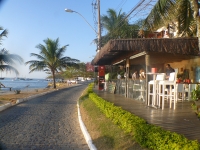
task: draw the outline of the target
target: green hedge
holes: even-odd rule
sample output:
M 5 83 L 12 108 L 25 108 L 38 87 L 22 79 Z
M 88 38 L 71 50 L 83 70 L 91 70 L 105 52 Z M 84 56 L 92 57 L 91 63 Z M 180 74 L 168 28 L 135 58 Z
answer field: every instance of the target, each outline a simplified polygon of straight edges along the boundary
M 199 144 L 197 140 L 189 140 L 182 135 L 180 135 L 174 132 L 167 131 L 157 126 L 148 124 L 145 120 L 138 117 L 131 113 L 124 110 L 120 107 L 116 106 L 114 106 L 114 104 L 107 101 L 103 99 L 94 93 L 92 92 L 93 84 L 90 84 L 88 87 L 89 97 L 105 115 L 121 128 L 127 133 L 130 133 L 138 143 L 142 146 L 150 149 L 161 150 L 199 150 L 200 148 L 200 142 Z

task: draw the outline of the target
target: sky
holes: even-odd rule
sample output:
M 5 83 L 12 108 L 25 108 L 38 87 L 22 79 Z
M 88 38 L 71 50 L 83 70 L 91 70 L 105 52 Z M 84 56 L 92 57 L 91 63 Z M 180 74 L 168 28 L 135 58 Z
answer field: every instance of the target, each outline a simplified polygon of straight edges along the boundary
M 93 30 L 94 28 L 97 32 L 97 25 L 94 20 L 97 20 L 97 11 L 92 4 L 96 3 L 96 0 L 86 0 L 82 1 L 78 0 L 4 0 L 0 7 L 0 26 L 8 30 L 8 36 L 2 41 L 2 45 L 0 45 L 0 49 L 4 48 L 8 50 L 12 54 L 17 54 L 21 56 L 24 60 L 24 62 L 35 59 L 35 57 L 30 57 L 30 53 L 39 53 L 39 49 L 36 48 L 36 45 L 40 44 L 44 44 L 43 40 L 49 38 L 54 40 L 59 38 L 60 47 L 69 44 L 65 53 L 65 57 L 66 56 L 80 60 L 82 62 L 89 62 L 93 59 L 96 54 L 96 45 L 92 41 L 97 38 L 96 34 Z M 100 15 L 107 15 L 107 10 L 111 8 L 119 12 L 120 9 L 127 14 L 142 0 L 108 0 L 100 0 Z M 25 66 L 24 64 L 17 64 L 14 66 L 19 72 L 19 77 L 30 78 L 46 78 L 47 74 L 43 72 L 37 72 L 29 73 L 29 65 Z M 92 29 L 80 15 L 76 13 L 71 13 L 65 12 L 65 8 L 67 8 L 76 11 L 82 15 L 93 28 Z M 5 77 L 16 77 L 15 73 L 9 72 L 5 72 L 0 76 Z M 103 31 L 102 34 L 103 35 L 107 32 Z

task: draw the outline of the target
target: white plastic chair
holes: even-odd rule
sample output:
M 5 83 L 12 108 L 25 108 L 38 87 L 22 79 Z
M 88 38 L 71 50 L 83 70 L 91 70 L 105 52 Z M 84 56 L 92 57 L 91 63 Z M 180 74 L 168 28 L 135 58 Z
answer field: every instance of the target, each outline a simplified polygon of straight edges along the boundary
M 196 88 L 197 85 L 195 84 L 189 84 L 188 87 L 185 88 L 185 92 L 189 94 L 187 95 L 189 96 L 185 97 L 185 99 L 190 101 L 192 99 L 191 96 L 192 91 Z
M 174 88 L 175 89 L 172 89 L 171 93 L 172 91 L 172 95 L 173 93 L 175 97 L 172 97 L 170 100 L 170 107 L 171 109 L 171 104 L 173 100 L 174 104 L 177 103 L 178 100 L 181 100 L 183 103 L 185 92 L 184 84 L 176 84 Z
M 161 74 L 157 74 L 156 79 L 154 80 L 149 81 L 148 84 L 148 107 L 150 104 L 150 99 L 152 96 L 152 105 L 155 105 L 156 103 L 155 98 L 156 100 L 156 96 L 158 101 L 158 94 L 157 96 L 158 90 L 158 85 L 159 81 L 163 81 L 165 78 L 165 74 L 163 73 Z M 152 87 L 152 92 L 151 89 L 151 85 Z
M 170 100 L 170 107 L 171 109 L 171 104 L 172 100 L 176 100 L 176 91 L 172 92 L 172 85 L 175 89 L 176 85 L 176 73 L 175 72 L 171 73 L 170 74 L 169 80 L 160 81 L 158 86 L 160 87 L 158 89 L 159 93 L 158 91 L 159 100 L 158 98 L 159 105 L 161 101 L 161 97 L 162 99 L 162 109 L 164 109 L 164 102 L 165 102 L 164 100 L 169 98 Z M 168 89 L 166 89 L 167 84 L 170 88 Z M 175 102 L 174 104 L 174 110 L 175 108 Z M 159 106 L 160 108 L 160 104 Z

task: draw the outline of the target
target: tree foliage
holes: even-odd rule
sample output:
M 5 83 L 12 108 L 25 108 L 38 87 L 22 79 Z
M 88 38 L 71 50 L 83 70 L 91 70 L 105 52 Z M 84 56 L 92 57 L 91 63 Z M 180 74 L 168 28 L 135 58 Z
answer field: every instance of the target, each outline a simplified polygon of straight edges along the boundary
M 102 15 L 101 18 L 102 27 L 107 31 L 106 35 L 102 36 L 102 38 L 101 42 L 103 46 L 106 43 L 111 39 L 121 39 L 130 38 L 134 38 L 138 37 L 138 35 L 137 33 L 140 28 L 139 20 L 137 23 L 133 24 L 129 24 L 127 17 L 126 19 L 126 14 L 120 10 L 118 14 L 114 9 L 109 9 L 108 8 L 107 15 Z
M 31 53 L 31 56 L 38 58 L 35 60 L 31 60 L 26 62 L 26 65 L 29 64 L 30 73 L 36 71 L 43 71 L 47 73 L 49 73 L 50 72 L 53 78 L 54 86 L 54 88 L 56 88 L 55 79 L 55 74 L 60 71 L 61 71 L 68 66 L 72 66 L 77 63 L 79 62 L 79 60 L 70 58 L 71 57 L 64 56 L 64 54 L 66 50 L 67 45 L 60 47 L 59 46 L 59 38 L 58 38 L 55 40 L 53 40 L 49 38 L 48 38 L 43 41 L 44 42 L 44 46 L 43 44 L 39 44 L 35 47 L 38 48 L 40 50 L 39 54 L 33 53 Z
M 0 70 L 1 72 L 6 71 L 12 71 L 18 75 L 19 73 L 17 69 L 12 66 L 17 62 L 20 63 L 24 62 L 23 61 L 23 60 L 19 55 L 15 54 L 10 54 L 9 51 L 4 48 L 0 50 Z M 2 41 L 4 37 L 7 37 L 8 32 L 5 28 L 4 30 L 3 27 L 0 27 L 0 45 L 2 45 Z
M 196 11 L 194 8 L 194 1 L 192 0 L 158 0 L 158 1 L 144 22 L 144 29 L 154 31 L 161 27 L 166 26 L 168 26 L 170 22 L 171 23 L 176 26 L 176 27 L 178 31 L 178 36 L 182 36 L 187 37 L 196 36 L 197 27 L 196 16 Z
M 12 71 L 16 73 L 17 75 L 19 74 L 18 70 L 13 67 L 13 66 L 16 62 L 21 63 L 23 62 L 23 60 L 19 55 L 13 54 L 11 54 L 7 51 L 9 50 L 3 49 L 1 49 L 0 52 L 0 71 Z
M 5 29 L 2 28 L 4 27 L 0 27 L 0 46 L 2 43 L 3 37 L 7 37 L 8 31 Z
M 73 79 L 79 77 L 92 77 L 94 73 L 95 72 L 87 72 L 86 69 L 86 64 L 84 63 L 78 63 L 76 64 L 78 65 L 74 66 L 67 67 L 65 71 L 63 71 L 62 76 L 65 78 L 69 79 Z

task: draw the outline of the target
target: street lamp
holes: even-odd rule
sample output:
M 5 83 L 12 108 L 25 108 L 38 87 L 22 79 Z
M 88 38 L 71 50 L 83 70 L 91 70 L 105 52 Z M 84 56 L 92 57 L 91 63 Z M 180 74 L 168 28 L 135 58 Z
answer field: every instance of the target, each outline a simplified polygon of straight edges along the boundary
M 98 36 L 98 47 L 97 45 L 98 51 L 99 51 L 101 47 L 101 35 L 100 20 L 100 6 L 98 8 L 98 16 L 99 20 L 98 23 L 99 21 L 98 26 L 98 33 L 90 24 L 79 12 L 69 9 L 65 9 L 66 12 L 73 13 L 73 12 L 76 13 L 81 16 L 84 20 L 91 28 Z M 99 5 L 101 4 L 97 4 Z
M 74 11 L 70 9 L 65 9 L 66 12 L 72 13 L 76 13 L 80 15 L 84 20 L 91 28 L 98 36 L 98 33 L 96 31 L 89 23 L 81 14 L 76 11 Z

